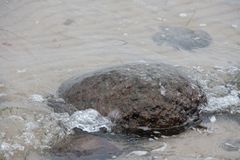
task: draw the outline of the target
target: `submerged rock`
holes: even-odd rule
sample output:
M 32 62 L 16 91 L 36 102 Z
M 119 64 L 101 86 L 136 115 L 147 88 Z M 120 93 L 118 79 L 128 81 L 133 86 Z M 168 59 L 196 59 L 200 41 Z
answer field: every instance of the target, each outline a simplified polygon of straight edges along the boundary
M 171 46 L 177 49 L 190 50 L 201 48 L 205 48 L 205 47 L 209 46 L 212 40 L 211 36 L 206 32 L 202 30 L 192 30 L 187 28 L 181 27 L 174 27 L 166 26 L 168 27 L 163 27 L 159 28 L 162 29 L 152 37 L 153 41 L 159 45 L 161 45 L 164 43 L 166 43 Z
M 121 150 L 119 149 L 114 145 L 110 143 L 107 139 L 92 135 L 88 134 L 76 134 L 68 137 L 59 143 L 55 144 L 51 149 L 50 153 L 49 158 L 54 159 L 83 160 L 104 159 L 109 159 L 120 154 Z
M 111 129 L 115 132 L 136 133 L 147 133 L 150 131 L 160 131 L 161 133 L 166 135 L 173 134 L 183 131 L 188 126 L 192 125 L 199 120 L 199 107 L 207 102 L 205 95 L 198 84 L 188 79 L 186 75 L 174 67 L 166 64 L 131 64 L 105 69 L 73 78 L 63 83 L 58 92 L 60 97 L 64 99 L 66 103 L 74 106 L 80 110 L 91 108 L 95 109 L 104 116 L 108 116 L 116 125 Z

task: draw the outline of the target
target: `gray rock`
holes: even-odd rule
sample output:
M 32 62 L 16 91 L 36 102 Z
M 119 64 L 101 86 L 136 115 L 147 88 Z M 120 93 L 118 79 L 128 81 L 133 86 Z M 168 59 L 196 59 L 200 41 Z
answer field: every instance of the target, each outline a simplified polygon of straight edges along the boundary
M 112 128 L 114 132 L 120 132 L 144 134 L 153 131 L 159 131 L 163 134 L 168 135 L 179 133 L 199 120 L 199 106 L 205 104 L 207 100 L 205 95 L 198 84 L 188 79 L 186 75 L 172 66 L 164 64 L 131 64 L 105 69 L 73 78 L 63 83 L 60 87 L 58 92 L 60 97 L 64 99 L 68 105 L 70 104 L 80 110 L 90 108 L 96 109 L 99 112 L 104 116 L 109 116 L 116 125 Z
M 58 143 L 53 146 L 52 147 L 49 153 L 50 160 L 51 159 L 55 159 L 64 160 L 68 159 L 69 160 L 86 160 L 109 159 L 113 156 L 119 155 L 122 152 L 116 146 L 110 143 L 107 139 L 92 135 L 88 134 L 82 134 L 84 133 L 80 134 L 71 135 L 67 137 L 62 141 Z
M 162 27 L 160 28 L 161 30 L 153 36 L 153 41 L 157 43 L 159 45 L 166 43 L 171 46 L 177 49 L 189 50 L 189 51 L 194 49 L 203 48 L 209 46 L 212 40 L 212 39 L 208 33 L 202 30 L 192 30 L 187 28 L 179 27 L 175 27 L 165 26 L 167 27 Z
M 227 140 L 222 144 L 222 148 L 227 151 L 240 151 L 240 139 L 229 139 Z

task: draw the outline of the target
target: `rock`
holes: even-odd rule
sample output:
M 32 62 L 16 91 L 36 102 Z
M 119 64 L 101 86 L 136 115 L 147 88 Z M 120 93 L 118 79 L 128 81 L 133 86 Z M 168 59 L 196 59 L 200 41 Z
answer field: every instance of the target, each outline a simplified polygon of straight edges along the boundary
M 227 151 L 240 151 L 240 139 L 229 139 L 227 140 L 222 144 L 222 148 Z
M 158 148 L 151 151 L 152 153 L 157 152 L 161 152 L 165 151 L 167 147 L 167 143 L 163 142 L 163 144 Z
M 211 123 L 215 123 L 216 121 L 216 117 L 215 116 L 211 116 L 209 119 Z
M 234 80 L 234 84 L 235 83 L 239 91 L 240 89 L 240 73 L 239 73 L 235 76 Z
M 68 137 L 59 143 L 55 144 L 51 149 L 50 153 L 50 157 L 53 159 L 60 159 L 83 160 L 104 159 L 109 159 L 113 157 L 114 156 L 118 156 L 121 152 L 118 148 L 109 142 L 105 139 L 100 137 L 88 134 L 77 134 L 69 136 Z
M 61 113 L 68 112 L 66 113 L 72 114 L 76 111 L 78 111 L 78 109 L 74 106 L 70 104 L 65 103 L 65 101 L 61 98 L 57 98 L 53 96 L 49 96 L 48 98 L 47 96 L 47 102 L 48 106 L 52 107 L 54 111 L 54 112 Z
M 126 156 L 136 155 L 139 156 L 144 156 L 148 154 L 148 152 L 146 151 L 133 151 Z
M 179 49 L 188 50 L 190 51 L 194 49 L 203 48 L 209 46 L 212 40 L 211 36 L 206 32 L 202 30 L 192 30 L 187 28 L 181 27 L 175 27 L 165 26 L 167 27 L 163 27 L 159 28 L 162 29 L 154 35 L 152 36 L 153 41 L 159 45 L 166 43 L 174 48 Z
M 115 67 L 101 70 L 96 72 L 90 73 L 68 80 L 61 85 L 58 91 L 59 97 L 63 98 L 67 104 L 70 104 L 81 110 L 89 108 L 93 108 L 99 112 L 104 116 L 109 116 L 116 126 L 111 129 L 115 132 L 135 133 L 142 134 L 154 130 L 166 135 L 176 134 L 184 130 L 185 128 L 199 120 L 199 106 L 205 104 L 207 100 L 205 95 L 198 84 L 188 79 L 186 75 L 174 67 L 166 64 L 148 64 L 132 64 Z M 140 128 L 149 128 L 143 130 Z

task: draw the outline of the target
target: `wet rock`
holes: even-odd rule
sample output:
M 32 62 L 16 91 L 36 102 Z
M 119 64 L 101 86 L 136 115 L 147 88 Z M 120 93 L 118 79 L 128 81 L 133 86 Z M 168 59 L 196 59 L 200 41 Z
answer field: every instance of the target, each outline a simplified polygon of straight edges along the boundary
M 57 98 L 51 95 L 47 97 L 47 102 L 48 106 L 52 107 L 54 111 L 54 112 L 58 113 L 62 113 L 66 112 L 70 114 L 72 114 L 76 111 L 78 111 L 78 109 L 74 106 L 70 104 L 65 103 L 65 101 L 61 98 Z
M 7 100 L 7 96 L 9 96 L 5 93 L 6 91 L 5 85 L 3 83 L 2 84 L 0 80 L 0 103 L 2 103 Z
M 120 66 L 106 69 L 76 77 L 65 82 L 62 85 L 59 89 L 59 96 L 64 99 L 67 103 L 72 105 L 81 110 L 89 108 L 95 109 L 104 116 L 108 116 L 115 123 L 115 127 L 111 128 L 114 132 L 139 133 L 146 133 L 156 130 L 166 135 L 179 133 L 189 126 L 194 124 L 199 118 L 199 106 L 206 103 L 206 97 L 199 86 L 194 82 L 188 79 L 186 75 L 172 66 L 164 64 L 130 64 L 128 65 Z
M 63 24 L 67 26 L 72 24 L 73 22 L 74 24 L 74 20 L 70 19 L 66 19 L 64 23 Z
M 163 142 L 163 144 L 158 148 L 151 151 L 152 153 L 156 152 L 159 153 L 157 152 L 162 152 L 166 150 L 167 146 L 167 143 Z
M 51 158 L 56 159 L 80 160 L 84 160 L 103 159 L 109 159 L 120 154 L 121 152 L 118 148 L 105 139 L 100 137 L 88 134 L 76 134 L 68 137 L 64 140 L 52 147 L 50 155 Z
M 159 45 L 166 43 L 171 46 L 177 49 L 190 50 L 201 48 L 205 48 L 205 47 L 209 46 L 212 40 L 211 36 L 206 32 L 202 30 L 192 30 L 187 28 L 181 27 L 175 27 L 165 26 L 167 27 L 163 27 L 159 28 L 162 29 L 152 37 L 153 41 L 157 43 Z
M 140 156 L 144 156 L 148 154 L 148 152 L 146 151 L 133 151 L 126 156 L 129 156 L 133 155 Z
M 240 89 L 240 73 L 239 73 L 237 74 L 236 74 L 235 78 L 234 76 L 233 85 L 234 83 L 239 91 Z
M 240 151 L 240 139 L 228 139 L 230 140 L 226 140 L 222 145 L 222 148 L 227 151 Z

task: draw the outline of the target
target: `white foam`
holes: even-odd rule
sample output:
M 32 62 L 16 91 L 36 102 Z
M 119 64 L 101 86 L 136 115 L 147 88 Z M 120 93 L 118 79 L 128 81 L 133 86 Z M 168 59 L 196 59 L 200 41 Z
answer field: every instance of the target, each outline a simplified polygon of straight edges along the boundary
M 26 148 L 25 147 L 19 144 L 15 143 L 13 144 L 5 142 L 2 142 L 0 146 L 0 151 L 1 151 L 3 152 L 6 159 L 10 159 L 10 157 L 14 155 L 14 152 L 18 151 L 22 151 Z
M 31 95 L 29 99 L 34 102 L 43 102 L 44 100 L 43 96 L 38 94 L 35 94 Z
M 208 97 L 208 105 L 205 109 L 205 110 L 210 111 L 224 110 L 229 108 L 230 107 L 236 106 L 240 106 L 240 100 L 239 96 L 240 92 L 235 90 L 232 90 L 230 94 L 223 97 Z
M 83 131 L 90 132 L 97 132 L 103 127 L 110 131 L 111 129 L 112 124 L 110 120 L 103 116 L 95 110 L 93 109 L 85 109 L 87 110 L 83 110 L 75 112 L 74 114 L 70 116 L 68 120 L 64 120 L 63 123 L 64 126 L 70 130 L 76 127 L 83 130 Z

